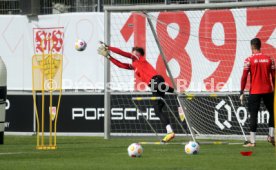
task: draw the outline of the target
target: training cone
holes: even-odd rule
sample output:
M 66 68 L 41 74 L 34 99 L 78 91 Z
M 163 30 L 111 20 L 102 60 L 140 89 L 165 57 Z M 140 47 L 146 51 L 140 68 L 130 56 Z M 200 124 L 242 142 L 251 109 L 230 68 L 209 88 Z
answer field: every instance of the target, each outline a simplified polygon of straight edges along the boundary
M 251 156 L 253 152 L 251 151 L 242 151 L 239 153 L 243 156 Z

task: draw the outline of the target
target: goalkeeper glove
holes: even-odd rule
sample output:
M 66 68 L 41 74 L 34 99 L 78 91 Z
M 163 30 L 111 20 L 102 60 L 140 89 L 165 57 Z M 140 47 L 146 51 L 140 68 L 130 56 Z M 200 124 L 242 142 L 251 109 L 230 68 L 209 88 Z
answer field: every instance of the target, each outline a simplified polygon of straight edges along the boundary
M 105 44 L 101 44 L 97 51 L 98 51 L 98 54 L 103 56 L 109 59 L 110 57 L 107 46 Z
M 243 93 L 241 91 L 240 96 L 240 101 L 241 105 L 244 105 L 245 103 L 245 97 Z

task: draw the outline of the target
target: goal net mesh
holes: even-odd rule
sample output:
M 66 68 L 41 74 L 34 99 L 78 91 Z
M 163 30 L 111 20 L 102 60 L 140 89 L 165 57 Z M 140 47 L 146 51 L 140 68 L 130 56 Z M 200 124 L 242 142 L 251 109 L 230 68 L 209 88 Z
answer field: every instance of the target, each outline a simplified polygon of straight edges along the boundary
M 143 47 L 146 52 L 146 59 L 165 79 L 169 85 L 173 86 L 168 71 L 170 72 L 179 92 L 184 93 L 177 100 L 177 96 L 173 94 L 166 94 L 165 101 L 179 120 L 178 107 L 181 106 L 186 116 L 185 120 L 189 120 L 191 129 L 198 138 L 206 136 L 217 137 L 223 136 L 243 138 L 242 129 L 247 135 L 249 131 L 249 123 L 250 115 L 247 109 L 247 105 L 241 106 L 239 99 L 240 81 L 242 73 L 244 60 L 251 55 L 250 40 L 257 37 L 263 41 L 262 52 L 274 57 L 276 52 L 275 47 L 276 43 L 274 31 L 275 27 L 276 7 L 258 8 L 230 9 L 157 12 L 139 12 L 133 13 L 121 12 L 111 13 L 110 34 L 110 45 L 129 52 L 133 46 Z M 167 132 L 154 112 L 152 101 L 140 101 L 136 106 L 132 99 L 137 96 L 144 97 L 151 96 L 150 89 L 136 77 L 134 71 L 121 69 L 111 63 L 111 87 L 112 91 L 111 100 L 111 135 L 155 135 L 148 122 L 152 125 L 158 134 Z M 262 105 L 258 117 L 258 129 L 257 134 L 265 136 L 268 132 L 267 122 L 270 116 Z M 177 133 L 186 135 L 191 133 L 186 121 L 181 123 L 185 133 L 165 106 L 163 111 L 171 118 L 173 130 Z M 111 52 L 113 57 L 125 63 L 130 63 L 133 61 Z M 161 50 L 165 56 L 169 69 L 167 70 L 165 65 L 161 55 Z M 248 91 L 250 82 L 246 84 Z M 157 48 L 159 43 L 162 48 Z M 152 23 L 152 29 L 148 20 Z

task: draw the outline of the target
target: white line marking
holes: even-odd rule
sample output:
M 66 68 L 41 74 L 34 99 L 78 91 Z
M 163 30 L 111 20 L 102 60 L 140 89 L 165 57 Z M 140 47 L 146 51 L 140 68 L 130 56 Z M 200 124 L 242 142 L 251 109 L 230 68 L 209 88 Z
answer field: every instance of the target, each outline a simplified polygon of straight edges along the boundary
M 5 153 L 0 153 L 0 155 L 11 155 L 20 154 L 24 154 L 26 152 L 7 152 Z

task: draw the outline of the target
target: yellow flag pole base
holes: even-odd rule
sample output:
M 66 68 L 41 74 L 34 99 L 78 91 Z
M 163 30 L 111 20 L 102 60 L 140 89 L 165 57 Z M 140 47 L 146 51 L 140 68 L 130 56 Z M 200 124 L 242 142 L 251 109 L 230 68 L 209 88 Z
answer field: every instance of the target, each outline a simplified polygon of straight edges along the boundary
M 36 149 L 39 150 L 56 150 L 57 148 L 57 146 L 37 146 Z

